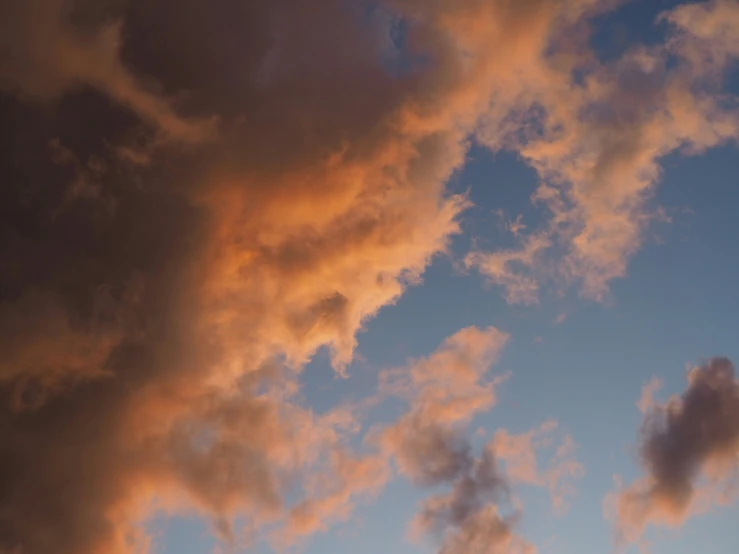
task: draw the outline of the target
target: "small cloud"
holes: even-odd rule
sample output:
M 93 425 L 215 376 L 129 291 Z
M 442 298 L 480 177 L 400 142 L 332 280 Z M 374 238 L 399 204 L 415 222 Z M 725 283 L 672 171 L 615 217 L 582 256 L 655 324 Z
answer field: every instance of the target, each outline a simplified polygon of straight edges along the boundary
M 615 519 L 618 543 L 630 543 L 639 541 L 647 527 L 652 525 L 678 527 L 694 515 L 704 512 L 714 505 L 732 504 L 739 495 L 739 385 L 733 364 L 726 358 L 714 358 L 703 365 L 692 368 L 688 374 L 688 386 L 681 396 L 672 396 L 664 405 L 654 402 L 653 394 L 662 384 L 655 378 L 645 385 L 638 405 L 644 414 L 639 454 L 645 473 L 643 477 L 607 497 L 610 516 Z
M 662 380 L 656 377 L 652 377 L 642 388 L 641 396 L 637 404 L 638 408 L 643 415 L 647 413 L 656 406 L 654 398 L 654 394 L 662 388 L 663 384 Z

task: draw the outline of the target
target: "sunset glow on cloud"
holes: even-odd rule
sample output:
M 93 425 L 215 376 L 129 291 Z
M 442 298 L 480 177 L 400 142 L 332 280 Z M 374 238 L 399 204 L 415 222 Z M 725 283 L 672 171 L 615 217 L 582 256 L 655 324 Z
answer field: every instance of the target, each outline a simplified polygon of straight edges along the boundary
M 737 349 L 739 200 L 739 3 L 734 0 L 102 0 L 25 0 L 0 5 L 0 207 L 0 554 L 195 554 L 221 552 L 511 554 L 636 551 L 688 553 L 701 543 L 709 553 L 735 552 L 739 501 L 739 385 L 733 363 Z

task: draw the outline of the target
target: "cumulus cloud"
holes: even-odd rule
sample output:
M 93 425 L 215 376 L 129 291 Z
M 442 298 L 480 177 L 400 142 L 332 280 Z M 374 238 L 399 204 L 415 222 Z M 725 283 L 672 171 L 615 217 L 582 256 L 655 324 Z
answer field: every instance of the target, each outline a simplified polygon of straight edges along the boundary
M 105 365 L 108 357 L 126 335 L 135 333 L 129 314 L 136 297 L 135 284 L 129 283 L 123 299 L 116 301 L 105 288 L 93 293 L 93 314 L 89 320 L 74 320 L 65 310 L 59 297 L 47 291 L 29 289 L 21 297 L 5 303 L 0 310 L 1 347 L 4 355 L 0 368 L 0 382 L 13 385 L 10 389 L 14 408 L 21 409 L 43 402 L 47 394 L 53 394 L 63 387 L 112 375 Z
M 695 367 L 689 372 L 687 389 L 679 396 L 673 396 L 663 405 L 650 400 L 640 403 L 645 410 L 639 454 L 646 475 L 608 498 L 609 508 L 614 511 L 619 541 L 637 541 L 649 525 L 679 526 L 691 516 L 709 509 L 712 505 L 729 503 L 735 501 L 739 474 L 739 382 L 736 378 L 733 364 L 726 358 L 714 358 L 701 366 Z M 654 391 L 656 380 L 645 386 L 644 398 L 650 399 Z
M 458 133 L 431 132 L 409 136 L 398 130 L 398 115 L 413 78 L 390 78 L 375 53 L 377 30 L 339 2 L 220 3 L 219 7 L 165 1 L 150 3 L 33 2 L 3 9 L 7 57 L 2 58 L 4 136 L 2 246 L 2 372 L 0 548 L 25 553 L 129 553 L 145 546 L 138 523 L 155 511 L 193 510 L 210 519 L 223 541 L 239 541 L 238 519 L 253 527 L 274 526 L 300 537 L 348 517 L 356 497 L 372 494 L 385 478 L 383 461 L 353 450 L 349 443 L 358 429 L 351 417 L 314 413 L 299 400 L 299 371 L 321 345 L 329 347 L 338 373 L 352 360 L 356 331 L 383 306 L 394 302 L 407 286 L 417 282 L 433 255 L 444 250 L 466 201 L 444 193 L 443 183 L 464 157 Z M 95 175 L 98 194 L 68 196 L 70 187 L 92 156 L 104 161 L 106 168 Z M 139 141 L 141 121 L 168 137 L 197 143 L 188 150 Z M 215 142 L 190 141 L 200 123 L 217 117 L 227 122 Z
M 411 532 L 416 539 L 429 534 L 440 543 L 439 552 L 443 554 L 498 551 L 513 552 L 534 552 L 535 548 L 514 532 L 521 515 L 522 504 L 515 494 L 514 485 L 521 484 L 549 488 L 555 509 L 562 508 L 566 498 L 572 491 L 572 480 L 580 476 L 583 467 L 574 459 L 574 443 L 566 434 L 545 469 L 540 468 L 537 458 L 538 450 L 555 444 L 556 421 L 548 421 L 539 428 L 519 435 L 501 429 L 484 445 L 480 454 L 476 455 L 468 435 L 468 426 L 473 418 L 489 410 L 496 402 L 495 388 L 506 376 L 491 378 L 487 375 L 509 337 L 493 327 L 482 329 L 470 327 L 461 330 L 446 339 L 431 356 L 412 361 L 408 368 L 386 371 L 381 374 L 381 391 L 398 395 L 409 403 L 408 410 L 395 422 L 378 432 L 377 440 L 382 450 L 395 460 L 401 472 L 419 486 L 449 485 L 449 491 L 432 495 L 423 501 L 419 513 L 411 523 Z
M 416 361 L 407 372 L 384 372 L 381 376 L 383 383 L 381 390 L 399 393 L 409 400 L 411 409 L 396 422 L 382 431 L 379 440 L 384 449 L 396 457 L 401 472 L 418 484 L 431 485 L 451 480 L 460 473 L 468 469 L 472 463 L 472 453 L 464 432 L 471 418 L 490 409 L 496 401 L 495 387 L 502 378 L 491 379 L 486 375 L 508 339 L 508 335 L 492 327 L 485 329 L 470 327 L 461 330 L 445 340 L 438 350 L 428 357 Z
M 451 491 L 433 496 L 424 501 L 420 512 L 413 522 L 413 532 L 418 533 L 431 533 L 440 537 L 441 542 L 439 554 L 481 553 L 495 551 L 525 554 L 536 552 L 536 548 L 513 532 L 518 518 L 516 514 L 508 516 L 500 513 L 498 504 L 507 495 L 507 482 L 499 473 L 492 453 L 485 451 L 482 456 L 456 477 Z
M 613 61 L 599 62 L 585 45 L 587 24 L 546 54 L 540 49 L 515 86 L 505 88 L 509 100 L 502 115 L 486 114 L 477 136 L 492 148 L 510 148 L 537 170 L 542 182 L 531 199 L 549 209 L 549 224 L 520 237 L 519 249 L 501 252 L 472 252 L 466 260 L 469 267 L 476 267 L 494 283 L 502 286 L 510 303 L 531 303 L 537 300 L 539 283 L 553 279 L 561 283 L 580 282 L 583 295 L 596 299 L 606 298 L 609 281 L 626 275 L 629 257 L 640 248 L 649 222 L 660 214 L 648 205 L 661 173 L 660 159 L 674 151 L 696 153 L 739 136 L 739 116 L 734 103 L 723 93 L 720 77 L 737 51 L 736 2 L 718 1 L 682 6 L 659 17 L 671 23 L 667 43 L 651 47 L 635 46 Z
M 513 534 L 514 518 L 505 518 L 498 513 L 497 502 L 508 494 L 508 483 L 499 471 L 492 451 L 487 451 L 478 459 L 474 454 L 465 429 L 473 416 L 489 410 L 495 402 L 495 380 L 488 379 L 487 374 L 509 336 L 492 327 L 485 329 L 470 327 L 461 330 L 450 337 L 430 356 L 416 361 L 405 371 L 387 372 L 381 375 L 381 390 L 398 393 L 410 403 L 408 411 L 396 422 L 382 430 L 378 439 L 382 449 L 395 458 L 401 472 L 419 486 L 452 484 L 451 491 L 433 496 L 425 500 L 411 527 L 415 536 L 431 533 L 441 540 L 440 552 L 452 554 L 458 552 L 480 552 L 494 548 L 505 548 L 527 544 Z
M 439 541 L 438 554 L 483 553 L 493 551 L 528 554 L 537 552 L 535 546 L 517 534 L 516 529 L 523 515 L 523 504 L 516 495 L 515 484 L 524 484 L 549 488 L 555 510 L 559 511 L 563 509 L 566 496 L 572 493 L 572 479 L 580 476 L 582 467 L 573 456 L 571 439 L 566 438 L 548 464 L 549 468 L 544 471 L 538 470 L 535 451 L 545 445 L 532 442 L 532 437 L 545 437 L 544 442 L 552 441 L 551 433 L 557 425 L 548 421 L 538 429 L 519 435 L 512 435 L 504 430 L 498 431 L 493 439 L 485 445 L 479 456 L 469 458 L 466 464 L 445 481 L 452 486 L 449 491 L 435 494 L 422 502 L 420 511 L 411 523 L 411 530 L 414 538 L 427 534 Z

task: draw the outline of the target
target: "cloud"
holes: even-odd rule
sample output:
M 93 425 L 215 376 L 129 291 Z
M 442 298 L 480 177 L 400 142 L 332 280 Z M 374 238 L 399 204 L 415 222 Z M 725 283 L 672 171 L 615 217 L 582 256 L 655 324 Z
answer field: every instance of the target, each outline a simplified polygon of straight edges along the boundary
M 505 462 L 506 475 L 514 483 L 519 483 L 548 488 L 553 508 L 560 513 L 566 511 L 570 497 L 575 493 L 573 481 L 583 476 L 585 467 L 575 458 L 576 446 L 572 437 L 565 433 L 556 444 L 556 452 L 549 461 L 546 469 L 540 469 L 536 451 L 555 445 L 554 436 L 559 424 L 553 420 L 549 420 L 537 428 L 522 434 L 513 435 L 504 430 L 497 430 L 491 443 L 491 448 L 499 460 Z
M 12 8 L 3 24 L 19 27 L 2 38 L 14 47 L 2 65 L 4 133 L 2 247 L 0 323 L 9 330 L 2 342 L 0 440 L 0 549 L 25 553 L 127 553 L 137 551 L 142 521 L 156 512 L 194 512 L 210 520 L 222 541 L 238 544 L 245 529 L 281 528 L 298 538 L 348 518 L 356 499 L 372 494 L 384 481 L 384 462 L 351 448 L 357 422 L 306 408 L 299 395 L 301 368 L 321 346 L 330 348 L 336 372 L 344 372 L 353 355 L 356 333 L 367 320 L 417 282 L 434 255 L 445 250 L 466 200 L 445 194 L 443 183 L 463 159 L 464 147 L 458 133 L 430 132 L 409 136 L 397 129 L 398 112 L 408 96 L 409 82 L 389 77 L 374 54 L 376 35 L 339 2 L 251 4 L 223 2 L 222 9 L 178 3 L 104 5 L 92 23 L 81 23 L 66 10 L 72 3 L 34 3 Z M 136 145 L 141 122 L 181 140 L 215 117 L 227 121 L 219 136 L 186 149 L 143 145 L 145 157 L 121 155 L 122 146 Z M 107 164 L 96 183 L 101 196 L 79 195 L 65 204 L 70 184 L 86 160 L 95 155 Z M 139 83 L 154 76 L 170 100 Z M 46 39 L 38 43 L 20 40 L 19 33 Z M 100 203 L 100 197 L 115 200 L 115 211 Z M 39 96 L 56 106 L 50 111 L 35 100 Z M 160 48 L 162 35 L 174 49 Z
M 348 518 L 353 507 L 353 499 L 362 496 L 374 496 L 385 484 L 389 476 L 388 466 L 384 458 L 377 455 L 353 456 L 342 451 L 331 452 L 332 459 L 329 470 L 318 476 L 312 476 L 309 496 L 298 504 L 291 508 L 286 525 L 278 530 L 274 536 L 274 542 L 279 546 L 289 545 L 298 539 L 320 531 L 327 531 L 330 525 Z
M 663 384 L 661 380 L 655 377 L 653 377 L 643 386 L 641 395 L 639 401 L 637 402 L 637 406 L 640 412 L 644 414 L 648 413 L 651 409 L 655 407 L 655 402 L 654 395 L 662 388 Z
M 177 115 L 168 101 L 145 86 L 123 63 L 120 57 L 122 22 L 109 13 L 101 18 L 90 2 L 61 0 L 31 0 L 19 4 L 7 5 L 1 10 L 3 58 L 0 64 L 0 87 L 13 93 L 45 101 L 52 100 L 73 89 L 85 86 L 99 89 L 113 100 L 129 108 L 169 138 L 187 143 L 198 142 L 208 138 L 216 131 L 212 121 L 191 121 Z
M 3 221 L 4 318 L 11 321 L 19 310 L 33 311 L 52 331 L 35 324 L 3 348 L 16 353 L 4 369 L 3 456 L 5 460 L 0 540 L 4 548 L 22 547 L 25 554 L 45 552 L 130 552 L 141 522 L 155 510 L 193 510 L 211 519 L 223 540 L 238 541 L 237 520 L 284 529 L 300 537 L 347 517 L 356 498 L 372 493 L 384 480 L 383 463 L 349 448 L 352 431 L 300 404 L 300 370 L 320 347 L 328 347 L 337 373 L 346 373 L 363 323 L 417 282 L 434 255 L 445 250 L 467 200 L 446 194 L 444 184 L 462 162 L 478 108 L 466 102 L 478 74 L 460 75 L 452 41 L 480 6 L 462 6 L 459 23 L 447 29 L 447 6 L 397 2 L 387 8 L 399 18 L 413 18 L 418 50 L 438 54 L 438 66 L 393 76 L 377 53 L 384 31 L 338 2 L 219 3 L 219 8 L 178 2 L 93 4 L 40 1 L 6 9 L 8 55 L 1 66 L 4 113 L 13 114 L 5 130 L 14 140 L 1 159 L 10 185 L 3 192 L 3 205 L 18 208 Z M 452 390 L 463 386 L 479 410 L 493 402 L 492 385 L 462 374 Z M 95 194 L 69 194 L 89 159 L 99 159 L 106 169 L 95 174 Z M 469 332 L 461 340 L 484 359 L 494 356 L 496 336 Z M 513 25 L 495 31 L 499 45 L 527 25 L 526 11 L 502 9 Z M 459 402 L 435 407 L 452 421 L 471 409 Z M 94 301 L 102 286 L 115 309 L 100 315 Z M 141 124 L 167 139 L 191 144 L 186 151 L 148 137 Z M 34 290 L 52 307 L 26 309 L 25 298 Z M 220 120 L 218 135 L 202 141 L 206 122 Z M 127 282 L 141 275 L 135 301 L 127 301 Z M 23 412 L 9 399 L 27 396 L 41 388 Z M 51 353 L 39 364 L 32 351 Z M 332 485 L 325 475 L 345 476 Z
M 501 286 L 505 289 L 504 296 L 509 304 L 534 304 L 538 302 L 539 294 L 539 283 L 537 277 L 528 273 L 528 269 L 538 264 L 538 260 L 551 245 L 551 239 L 545 234 L 527 236 L 521 248 L 496 251 L 491 253 L 475 251 L 468 254 L 465 259 L 465 264 L 469 267 L 476 267 L 486 278 L 490 283 Z
M 508 339 L 508 335 L 492 327 L 484 329 L 468 327 L 447 338 L 437 350 L 428 357 L 413 361 L 407 370 L 386 371 L 381 376 L 381 391 L 399 394 L 409 402 L 409 410 L 393 424 L 381 430 L 377 438 L 382 450 L 395 458 L 401 472 L 417 485 L 428 486 L 451 484 L 453 489 L 447 493 L 441 493 L 424 500 L 420 512 L 410 527 L 416 538 L 429 532 L 441 539 L 440 553 L 489 551 L 493 546 L 504 549 L 527 544 L 513 535 L 514 518 L 505 518 L 498 514 L 497 502 L 508 493 L 508 481 L 499 473 L 492 449 L 487 450 L 477 459 L 467 436 L 467 426 L 473 417 L 490 409 L 496 400 L 494 387 L 499 380 L 489 379 L 486 374 Z
M 722 68 L 729 62 L 731 57 L 739 57 L 739 34 L 736 30 L 736 25 L 739 21 L 739 6 L 729 0 L 712 0 L 708 2 L 682 5 L 661 16 L 683 32 L 674 39 L 673 48 L 682 50 L 687 59 L 695 66 L 696 70 L 708 71 Z
M 383 449 L 396 457 L 401 472 L 418 484 L 427 485 L 448 481 L 469 467 L 472 462 L 470 447 L 463 433 L 464 427 L 474 415 L 488 411 L 496 402 L 495 387 L 501 379 L 489 379 L 486 374 L 508 339 L 508 335 L 492 327 L 484 329 L 468 327 L 447 338 L 437 351 L 428 357 L 415 361 L 406 373 L 385 372 L 380 376 L 385 383 L 381 389 L 402 394 L 411 402 L 409 411 L 394 424 L 384 429 L 378 439 Z
M 493 455 L 487 451 L 468 468 L 458 475 L 450 492 L 438 494 L 427 499 L 423 502 L 421 510 L 413 522 L 413 532 L 418 533 L 431 533 L 441 537 L 440 554 L 482 553 L 496 550 L 514 553 L 527 554 L 536 552 L 535 547 L 512 532 L 518 520 L 517 515 L 505 516 L 499 512 L 498 503 L 507 493 L 507 484 L 504 477 L 499 475 Z
M 381 393 L 398 395 L 408 403 L 408 409 L 400 418 L 377 433 L 376 441 L 388 457 L 394 458 L 401 473 L 420 487 L 450 486 L 448 491 L 435 494 L 422 501 L 420 511 L 411 523 L 411 533 L 415 539 L 429 534 L 438 541 L 440 554 L 499 550 L 509 552 L 535 552 L 535 548 L 514 532 L 521 515 L 522 504 L 515 494 L 514 485 L 523 484 L 549 488 L 555 508 L 561 509 L 572 490 L 571 480 L 582 474 L 582 467 L 574 458 L 574 444 L 569 436 L 565 436 L 545 470 L 539 469 L 536 450 L 553 445 L 557 423 L 549 420 L 539 428 L 520 435 L 511 434 L 501 428 L 476 456 L 468 434 L 468 427 L 474 417 L 488 411 L 496 402 L 495 386 L 508 376 L 491 379 L 487 374 L 510 337 L 493 327 L 482 329 L 467 327 L 447 338 L 436 351 L 427 357 L 411 361 L 408 368 L 385 371 L 380 375 Z
M 649 222 L 657 216 L 648 205 L 661 174 L 660 160 L 671 152 L 698 153 L 739 136 L 739 115 L 721 88 L 721 75 L 736 54 L 736 5 L 732 2 L 717 1 L 679 7 L 660 16 L 671 24 L 667 43 L 651 47 L 635 46 L 614 61 L 600 62 L 585 44 L 588 34 L 585 19 L 566 39 L 555 34 L 556 48 L 538 51 L 516 85 L 507 87 L 503 111 L 486 115 L 478 133 L 479 139 L 493 149 L 504 148 L 518 152 L 538 173 L 542 182 L 531 199 L 550 210 L 549 224 L 521 237 L 519 249 L 501 252 L 472 252 L 467 258 L 467 265 L 477 268 L 494 283 L 502 286 L 510 303 L 535 303 L 540 282 L 553 280 L 565 285 L 578 280 L 583 295 L 600 301 L 607 296 L 609 281 L 626 275 L 629 258 L 641 247 Z
M 726 504 L 736 500 L 736 487 L 739 474 L 739 382 L 736 378 L 733 364 L 725 358 L 714 358 L 704 365 L 693 368 L 688 374 L 688 387 L 680 397 L 671 397 L 665 404 L 641 403 L 646 410 L 640 446 L 640 458 L 646 475 L 607 499 L 615 513 L 619 541 L 637 541 L 649 525 L 680 526 L 691 516 L 709 509 L 714 504 Z M 647 396 L 652 395 L 653 383 L 646 386 Z

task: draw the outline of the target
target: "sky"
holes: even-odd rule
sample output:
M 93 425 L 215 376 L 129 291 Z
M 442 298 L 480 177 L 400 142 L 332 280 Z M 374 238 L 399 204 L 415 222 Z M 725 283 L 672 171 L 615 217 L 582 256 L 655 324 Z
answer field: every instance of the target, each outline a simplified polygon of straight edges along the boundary
M 28 0 L 0 6 L 0 554 L 376 554 L 643 554 L 734 553 L 739 546 L 739 342 L 739 219 L 739 2 L 660 0 Z

